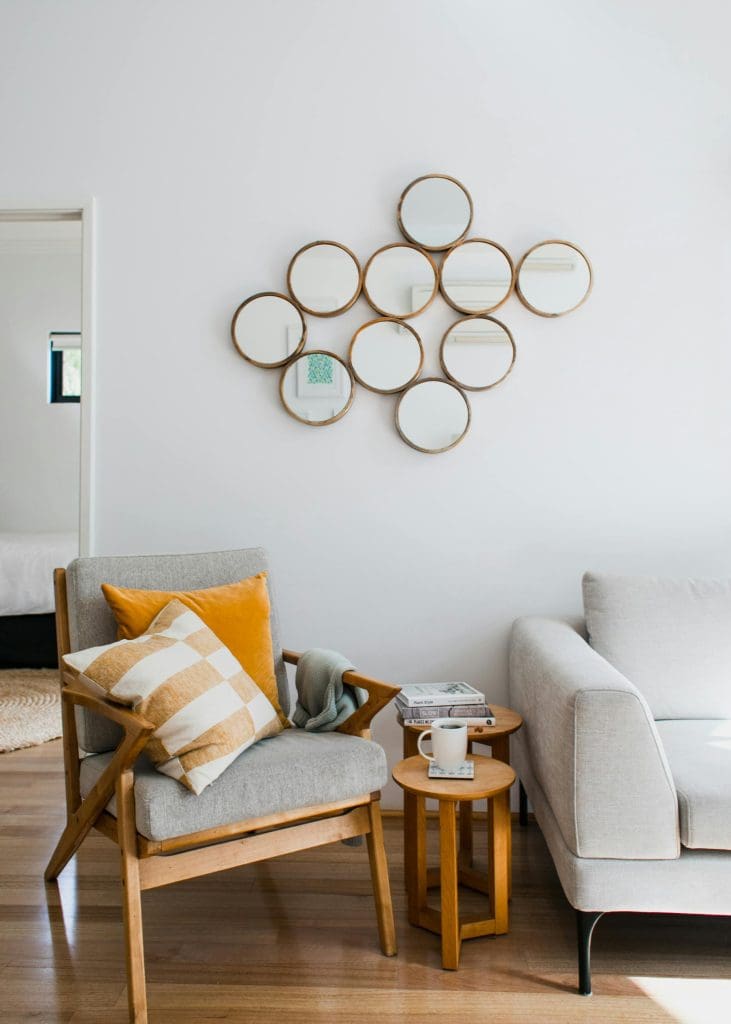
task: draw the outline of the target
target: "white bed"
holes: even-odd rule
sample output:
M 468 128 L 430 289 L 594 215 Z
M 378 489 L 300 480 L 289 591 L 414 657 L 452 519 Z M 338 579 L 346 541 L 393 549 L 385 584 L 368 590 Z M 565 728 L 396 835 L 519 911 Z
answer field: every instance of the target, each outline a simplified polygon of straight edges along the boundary
M 0 533 L 0 616 L 11 616 L 45 614 L 54 612 L 53 568 L 65 566 L 78 555 L 78 536 L 75 532 L 65 533 Z

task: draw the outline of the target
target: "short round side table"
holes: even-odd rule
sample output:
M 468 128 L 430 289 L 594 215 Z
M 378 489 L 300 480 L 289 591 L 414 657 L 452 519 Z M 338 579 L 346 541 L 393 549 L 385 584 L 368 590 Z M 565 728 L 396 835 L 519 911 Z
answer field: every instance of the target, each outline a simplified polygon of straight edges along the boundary
M 407 838 L 413 853 L 414 875 L 410 876 L 407 858 L 407 881 L 409 892 L 409 922 L 441 935 L 443 968 L 458 970 L 461 942 L 466 939 L 507 933 L 509 925 L 508 894 L 508 872 L 510 853 L 510 823 L 509 790 L 516 777 L 511 767 L 493 758 L 470 755 L 468 759 L 475 763 L 475 779 L 429 779 L 425 759 L 417 755 L 399 762 L 393 769 L 393 779 L 415 802 L 415 814 Z M 487 799 L 491 827 L 488 834 L 488 869 L 485 890 L 489 896 L 491 917 L 471 916 L 460 919 L 458 899 L 459 872 L 456 828 L 457 824 L 456 810 L 478 799 Z M 426 799 L 435 799 L 439 802 L 441 910 L 436 910 L 428 906 L 429 882 L 426 861 Z
M 521 728 L 523 721 L 521 715 L 509 708 L 490 703 L 496 721 L 494 726 L 478 726 L 468 729 L 468 752 L 472 752 L 474 743 L 490 745 L 492 758 L 510 764 L 510 736 Z M 459 817 L 460 838 L 459 855 L 460 882 L 480 891 L 485 891 L 483 879 L 473 869 L 473 830 L 472 803 L 465 802 L 460 804 Z M 415 877 L 416 867 L 413 848 L 408 839 L 409 834 L 414 834 L 415 828 L 416 800 L 406 789 L 404 795 L 404 838 L 406 881 L 409 904 L 409 921 L 416 915 L 415 898 L 409 885 L 409 878 Z M 418 735 L 430 727 L 407 725 L 399 714 L 398 721 L 403 731 L 403 758 L 410 758 L 417 754 Z M 509 861 L 509 888 L 511 888 L 511 871 L 512 857 Z M 523 814 L 523 795 L 521 786 L 521 822 Z

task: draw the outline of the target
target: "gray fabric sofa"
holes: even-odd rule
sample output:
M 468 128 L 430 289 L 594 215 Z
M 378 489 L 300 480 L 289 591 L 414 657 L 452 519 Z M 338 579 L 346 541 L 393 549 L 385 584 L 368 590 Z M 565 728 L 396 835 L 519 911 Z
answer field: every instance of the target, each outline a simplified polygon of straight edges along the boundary
M 619 911 L 731 915 L 731 581 L 668 580 L 589 574 L 583 580 L 585 621 L 579 628 L 564 621 L 533 617 L 517 620 L 512 631 L 510 658 L 510 704 L 524 717 L 524 728 L 514 737 L 512 759 L 551 853 L 567 899 L 577 912 L 580 992 L 591 993 L 590 946 L 594 926 L 602 913 Z

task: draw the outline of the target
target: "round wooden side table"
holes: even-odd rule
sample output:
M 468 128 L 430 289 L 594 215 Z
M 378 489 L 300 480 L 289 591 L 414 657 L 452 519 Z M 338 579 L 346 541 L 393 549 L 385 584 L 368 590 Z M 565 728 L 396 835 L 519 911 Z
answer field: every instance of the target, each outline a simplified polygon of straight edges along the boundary
M 468 735 L 468 752 L 471 753 L 475 743 L 490 745 L 492 757 L 506 764 L 510 763 L 510 736 L 522 727 L 523 721 L 522 716 L 512 709 L 490 703 L 490 707 L 496 720 L 495 726 L 479 726 L 470 728 Z M 459 850 L 460 882 L 484 892 L 484 880 L 473 871 L 473 828 L 472 803 L 460 803 L 459 818 L 460 835 Z M 406 872 L 410 919 L 416 912 L 407 878 L 415 876 L 416 870 L 413 850 L 408 841 L 408 835 L 415 831 L 416 800 L 406 789 L 404 795 L 404 845 L 406 860 Z M 409 758 L 417 754 L 418 735 L 430 727 L 427 725 L 419 726 L 407 725 L 398 714 L 398 721 L 403 731 L 403 758 Z M 512 888 L 511 871 L 513 858 L 509 858 L 509 892 Z M 521 786 L 521 824 L 523 821 L 523 810 L 524 800 Z
M 508 894 L 508 875 L 510 852 L 510 821 L 509 790 L 515 780 L 515 773 L 510 766 L 493 758 L 469 755 L 475 766 L 475 779 L 429 779 L 427 761 L 419 755 L 400 761 L 393 769 L 393 778 L 406 794 L 414 799 L 416 812 L 407 835 L 407 847 L 413 848 L 414 875 L 410 877 L 407 857 L 407 879 L 410 923 L 441 935 L 443 968 L 458 970 L 461 944 L 464 939 L 507 933 L 509 925 Z M 488 869 L 485 890 L 489 896 L 491 918 L 473 915 L 460 919 L 458 900 L 459 869 L 456 828 L 456 809 L 479 799 L 487 799 L 491 827 L 488 833 Z M 439 802 L 441 910 L 437 911 L 428 905 L 429 882 L 426 861 L 426 799 L 435 799 Z

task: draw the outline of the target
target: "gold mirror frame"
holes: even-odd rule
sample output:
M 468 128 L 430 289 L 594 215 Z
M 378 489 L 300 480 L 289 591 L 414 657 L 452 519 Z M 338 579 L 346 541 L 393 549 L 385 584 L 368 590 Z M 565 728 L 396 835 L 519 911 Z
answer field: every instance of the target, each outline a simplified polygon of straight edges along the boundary
M 468 397 L 460 387 L 452 381 L 437 377 L 426 377 L 416 381 L 407 387 L 401 394 L 395 410 L 395 426 L 400 437 L 408 446 L 417 451 L 427 454 L 439 454 L 451 450 L 462 442 L 470 430 L 472 413 L 471 407 Z M 399 421 L 399 414 L 402 403 L 411 390 L 424 384 L 436 382 L 456 390 L 464 402 L 467 410 L 467 420 L 464 430 L 458 439 L 449 445 L 439 449 L 431 449 L 423 448 L 415 444 L 403 433 Z
M 515 275 L 515 291 L 522 304 L 530 311 L 536 315 L 546 318 L 554 318 L 566 315 L 579 308 L 588 298 L 592 290 L 594 277 L 592 265 L 587 255 L 576 244 L 560 239 L 548 239 L 534 245 L 522 256 L 518 264 Z M 589 282 L 586 292 L 580 301 L 569 309 L 554 313 L 542 311 L 535 307 L 526 299 L 521 290 L 519 280 L 522 267 L 525 261 L 536 249 L 550 244 L 564 245 L 574 250 L 585 260 L 589 273 Z
M 348 364 L 354 378 L 361 386 L 374 393 L 387 395 L 392 394 L 397 394 L 405 390 L 417 381 L 423 367 L 425 355 L 421 338 L 412 326 L 395 317 L 379 317 L 366 322 L 355 331 L 348 350 Z M 377 388 L 366 383 L 358 374 L 353 361 L 353 352 L 360 333 L 378 323 L 393 323 L 411 333 L 415 339 L 419 348 L 420 355 L 418 368 L 413 376 L 403 385 L 390 389 Z
M 449 175 L 433 173 L 420 176 L 411 182 L 403 191 L 400 197 L 397 210 L 397 221 L 401 232 L 407 240 L 419 248 L 428 252 L 443 252 L 464 240 L 472 224 L 474 213 L 474 206 L 472 198 L 466 187 L 457 179 Z M 403 223 L 402 216 L 402 209 L 406 198 L 411 189 L 424 180 L 439 179 L 451 182 L 460 188 L 466 197 L 469 205 L 469 219 L 464 231 L 455 239 L 443 245 L 437 246 L 431 246 L 424 244 L 410 234 Z
M 301 353 L 295 358 L 289 361 L 283 370 L 279 383 L 279 389 L 280 399 L 285 410 L 293 419 L 308 426 L 316 427 L 329 425 L 341 419 L 349 410 L 353 403 L 355 395 L 355 381 L 349 366 L 341 357 L 332 352 L 325 350 L 316 349 Z M 342 365 L 346 372 L 350 381 L 350 394 L 347 402 L 340 412 L 327 420 L 317 421 L 306 420 L 295 413 L 287 404 L 284 394 L 284 382 L 286 374 L 293 368 L 299 359 L 312 355 L 325 355 L 334 359 Z
M 516 272 L 512 259 L 506 249 L 498 243 L 490 239 L 478 237 L 465 239 L 453 246 L 446 252 L 439 271 L 439 289 L 444 299 L 455 311 L 471 315 L 480 315 L 494 312 L 508 300 L 515 286 Z M 480 243 L 491 246 L 496 249 L 505 257 L 510 268 L 511 278 L 509 287 L 505 295 L 498 303 L 480 310 L 465 307 L 458 304 L 448 296 L 443 280 L 444 270 L 451 255 L 460 248 L 473 243 Z
M 363 286 L 364 274 L 359 261 L 355 255 L 346 245 L 330 240 L 320 240 L 304 245 L 294 254 L 289 263 L 286 278 L 288 290 L 292 301 L 304 312 L 317 317 L 327 318 L 340 315 L 352 307 L 360 296 Z M 292 270 L 296 260 L 305 252 L 310 249 L 322 245 L 330 246 L 341 249 L 353 260 L 358 273 L 358 285 L 356 291 L 346 304 L 332 311 L 318 311 L 307 307 L 298 299 L 292 287 Z
M 306 342 L 307 328 L 302 311 L 298 305 L 293 301 L 291 297 L 282 293 L 267 291 L 254 294 L 243 301 L 236 310 L 232 319 L 230 332 L 232 341 L 238 353 L 248 362 L 260 368 L 271 369 L 285 366 L 300 354 Z M 253 301 L 264 297 L 272 297 L 282 299 L 292 306 L 299 316 L 302 327 L 301 337 L 297 347 L 293 353 L 282 360 L 270 363 L 265 363 L 254 359 L 243 351 L 238 342 L 235 334 L 237 319 L 244 308 Z
M 439 354 L 440 365 L 445 375 L 449 381 L 457 385 L 460 389 L 475 392 L 489 390 L 504 381 L 513 370 L 517 356 L 517 350 L 512 333 L 503 322 L 494 317 L 484 314 L 476 314 L 463 317 L 453 323 L 444 334 L 440 345 Z M 444 353 L 445 345 L 449 336 L 458 325 L 472 320 L 487 320 L 499 326 L 506 334 L 512 348 L 512 357 L 509 367 L 499 379 L 490 384 L 479 386 L 469 385 L 458 379 L 451 373 L 447 367 Z
M 395 242 L 383 246 L 374 252 L 367 262 L 363 274 L 362 291 L 370 306 L 383 318 L 394 319 L 405 321 L 423 313 L 433 302 L 439 290 L 439 270 L 433 258 L 423 248 L 408 242 Z M 434 285 L 429 299 L 423 306 L 412 312 L 405 314 L 396 314 L 392 311 L 386 310 L 378 306 L 371 297 L 367 287 L 367 278 L 369 269 L 374 261 L 380 254 L 394 248 L 406 248 L 416 251 L 428 261 L 434 274 Z

